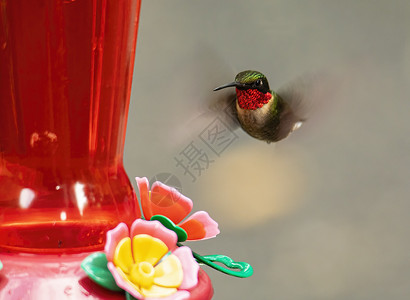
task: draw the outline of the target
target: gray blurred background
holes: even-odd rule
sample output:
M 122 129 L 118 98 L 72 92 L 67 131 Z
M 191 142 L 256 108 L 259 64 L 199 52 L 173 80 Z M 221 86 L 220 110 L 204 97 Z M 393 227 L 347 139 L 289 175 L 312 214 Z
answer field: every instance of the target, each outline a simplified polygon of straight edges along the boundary
M 236 260 L 250 262 L 254 269 L 254 275 L 247 279 L 234 278 L 205 267 L 213 282 L 216 299 L 410 299 L 410 72 L 410 1 L 296 1 L 282 0 L 260 1 L 202 1 L 150 0 L 142 4 L 124 162 L 129 175 L 152 177 L 165 172 L 177 178 L 183 193 L 194 201 L 194 211 L 205 210 L 219 223 L 221 234 L 214 239 L 188 244 L 200 254 L 225 254 Z M 207 98 L 214 96 L 212 88 L 233 80 L 236 73 L 248 69 L 257 69 L 268 77 L 271 88 L 275 89 L 307 73 L 318 72 L 323 75 L 314 84 L 318 101 L 305 125 L 286 140 L 270 145 L 253 139 L 240 130 L 236 130 L 232 143 L 217 155 L 199 138 L 214 119 L 198 117 L 206 107 Z M 192 169 L 196 181 L 176 162 L 190 145 L 194 145 L 211 161 L 201 173 Z

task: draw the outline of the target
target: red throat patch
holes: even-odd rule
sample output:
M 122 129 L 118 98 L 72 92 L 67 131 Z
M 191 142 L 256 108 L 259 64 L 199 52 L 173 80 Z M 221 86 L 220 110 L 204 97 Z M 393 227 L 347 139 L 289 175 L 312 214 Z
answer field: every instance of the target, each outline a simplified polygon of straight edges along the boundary
M 256 89 L 248 89 L 242 90 L 237 88 L 236 91 L 239 107 L 243 109 L 254 110 L 261 108 L 264 104 L 268 103 L 272 96 L 273 95 L 269 92 L 265 94 L 261 92 Z

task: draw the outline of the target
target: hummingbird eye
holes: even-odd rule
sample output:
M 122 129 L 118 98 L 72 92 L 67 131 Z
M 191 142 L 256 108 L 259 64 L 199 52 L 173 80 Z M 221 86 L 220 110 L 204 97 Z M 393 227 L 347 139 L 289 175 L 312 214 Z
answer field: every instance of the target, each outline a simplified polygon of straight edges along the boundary
M 257 86 L 261 86 L 262 85 L 262 81 L 263 80 L 260 79 L 256 80 L 255 85 Z

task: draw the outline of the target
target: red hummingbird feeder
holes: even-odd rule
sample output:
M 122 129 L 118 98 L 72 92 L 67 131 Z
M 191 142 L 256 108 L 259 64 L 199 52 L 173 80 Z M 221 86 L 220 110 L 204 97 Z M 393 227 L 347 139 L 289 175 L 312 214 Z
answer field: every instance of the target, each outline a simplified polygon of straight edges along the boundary
M 92 296 L 96 299 L 121 296 L 112 292 L 104 292 L 87 279 L 80 268 L 81 261 L 89 252 L 103 249 L 106 241 L 106 232 L 122 221 L 128 225 L 142 216 L 135 194 L 123 166 L 123 155 L 141 0 L 5 0 L 0 2 L 0 259 L 4 268 L 0 271 L 0 299 L 62 299 L 73 297 L 80 299 Z M 212 295 L 212 286 L 205 272 L 200 271 L 201 295 Z

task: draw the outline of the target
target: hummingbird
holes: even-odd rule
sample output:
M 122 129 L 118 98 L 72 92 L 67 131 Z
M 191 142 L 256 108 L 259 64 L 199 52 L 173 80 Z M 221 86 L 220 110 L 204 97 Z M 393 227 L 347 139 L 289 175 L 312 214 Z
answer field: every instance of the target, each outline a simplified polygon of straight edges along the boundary
M 247 70 L 237 74 L 233 82 L 220 86 L 213 90 L 216 91 L 230 87 L 236 87 L 236 98 L 227 100 L 230 110 L 239 123 L 243 130 L 253 137 L 268 143 L 277 142 L 285 138 L 291 133 L 300 127 L 305 120 L 297 114 L 297 101 L 286 100 L 277 93 L 271 90 L 267 78 L 263 74 L 257 71 Z

